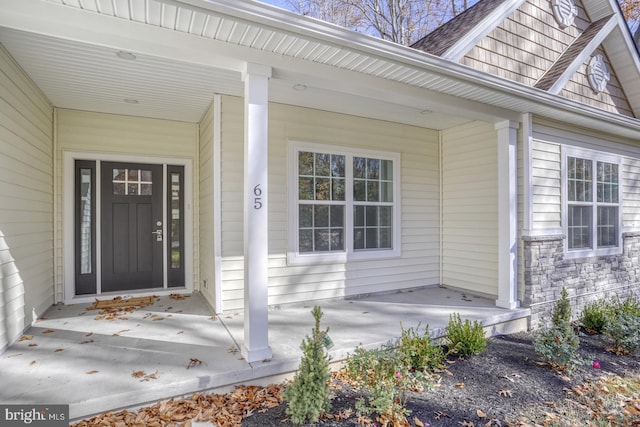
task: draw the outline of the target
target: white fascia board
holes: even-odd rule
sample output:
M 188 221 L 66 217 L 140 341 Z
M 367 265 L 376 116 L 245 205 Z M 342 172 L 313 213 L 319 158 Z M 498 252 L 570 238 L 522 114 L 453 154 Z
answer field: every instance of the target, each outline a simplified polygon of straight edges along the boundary
M 444 61 L 440 58 L 415 49 L 342 28 L 332 24 L 296 14 L 271 6 L 256 2 L 247 2 L 235 0 L 162 0 L 174 4 L 196 7 L 200 10 L 209 10 L 249 22 L 263 24 L 287 33 L 300 36 L 358 52 L 363 54 L 385 59 L 392 62 L 413 67 L 424 72 L 430 72 L 452 81 L 461 81 L 492 90 L 501 95 L 517 100 L 523 106 L 516 112 L 521 113 L 539 111 L 546 111 L 549 115 L 549 109 L 558 109 L 577 117 L 610 124 L 614 133 L 626 136 L 636 135 L 640 128 L 640 123 L 637 119 L 606 112 L 601 109 L 564 98 L 523 84 L 470 68 L 452 61 Z M 295 60 L 298 65 L 306 61 Z
M 489 14 L 477 25 L 470 31 L 462 37 L 450 48 L 440 57 L 456 62 L 458 62 L 487 35 L 492 31 L 518 8 L 524 3 L 524 0 L 507 0 Z
M 560 77 L 556 81 L 549 89 L 549 93 L 558 94 L 566 85 L 578 69 L 592 54 L 618 24 L 616 16 L 612 16 L 603 27 L 585 47 L 581 52 L 564 71 Z

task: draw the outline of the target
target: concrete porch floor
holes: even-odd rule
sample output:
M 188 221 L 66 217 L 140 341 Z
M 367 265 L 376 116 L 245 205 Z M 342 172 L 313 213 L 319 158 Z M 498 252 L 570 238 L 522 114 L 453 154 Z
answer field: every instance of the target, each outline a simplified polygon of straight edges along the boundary
M 314 302 L 269 308 L 270 342 L 273 353 L 272 360 L 249 364 L 242 359 L 237 347 L 243 343 L 243 313 L 224 314 L 216 317 L 199 293 L 178 301 L 163 296 L 153 304 L 126 314 L 127 319 L 96 320 L 97 311 L 87 311 L 88 304 L 53 307 L 24 334 L 33 338 L 15 343 L 0 355 L 0 402 L 27 404 L 70 404 L 70 419 L 76 420 L 109 410 L 139 406 L 161 399 L 192 394 L 197 391 L 227 391 L 237 384 L 263 384 L 280 381 L 297 369 L 301 355 L 300 344 L 312 328 L 313 320 L 310 312 L 314 304 L 320 305 L 324 313 L 321 326 L 329 327 L 334 346 L 330 351 L 333 361 L 339 361 L 358 346 L 376 347 L 400 336 L 400 321 L 405 328 L 429 325 L 433 336 L 438 336 L 448 321 L 450 313 L 460 313 L 462 319 L 480 320 L 491 335 L 525 330 L 529 309 L 508 310 L 495 307 L 494 301 L 457 290 L 435 287 L 428 287 L 395 293 L 376 294 L 356 299 Z M 142 370 L 149 377 L 135 378 L 131 373 Z M 203 362 L 188 368 L 191 358 Z

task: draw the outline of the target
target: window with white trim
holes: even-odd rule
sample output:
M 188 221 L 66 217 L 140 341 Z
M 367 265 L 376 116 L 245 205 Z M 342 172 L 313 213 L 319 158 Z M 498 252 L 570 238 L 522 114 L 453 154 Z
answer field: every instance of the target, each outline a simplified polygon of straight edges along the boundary
M 352 150 L 341 147 L 300 143 L 292 143 L 290 168 L 292 180 L 290 198 L 290 210 L 291 228 L 289 255 L 289 262 L 335 262 L 344 260 L 396 256 L 400 254 L 399 207 L 400 185 L 399 181 L 400 159 L 399 154 L 366 150 Z
M 565 200 L 564 219 L 567 242 L 567 254 L 581 256 L 605 255 L 620 252 L 621 199 L 620 192 L 620 161 L 618 157 L 585 150 L 567 149 L 565 159 Z

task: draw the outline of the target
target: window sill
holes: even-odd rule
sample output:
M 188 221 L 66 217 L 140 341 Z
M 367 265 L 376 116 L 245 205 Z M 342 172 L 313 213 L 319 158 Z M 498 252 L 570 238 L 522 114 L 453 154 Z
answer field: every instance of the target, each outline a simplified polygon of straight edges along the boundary
M 621 247 L 614 247 L 616 248 L 611 248 L 595 250 L 584 250 L 566 251 L 564 255 L 565 260 L 566 259 L 593 258 L 607 256 L 617 255 L 621 255 L 623 252 Z
M 341 264 L 354 261 L 362 261 L 382 259 L 397 258 L 401 256 L 400 250 L 369 250 L 367 251 L 361 251 L 350 253 L 343 252 L 339 253 L 315 253 L 303 254 L 291 252 L 287 254 L 287 265 L 293 265 L 329 264 Z

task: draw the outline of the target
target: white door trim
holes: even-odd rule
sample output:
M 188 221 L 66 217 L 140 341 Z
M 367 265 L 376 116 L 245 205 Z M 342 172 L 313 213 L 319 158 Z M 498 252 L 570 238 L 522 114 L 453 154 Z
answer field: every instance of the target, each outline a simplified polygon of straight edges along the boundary
M 182 290 L 191 293 L 193 289 L 194 252 L 193 247 L 194 242 L 193 213 L 193 160 L 185 158 L 175 158 L 97 153 L 93 152 L 63 151 L 63 203 L 62 208 L 63 226 L 63 272 L 64 294 L 63 299 L 65 304 L 71 304 L 91 302 L 95 300 L 96 295 L 107 295 L 100 292 L 99 279 L 100 267 L 97 268 L 98 280 L 98 294 L 75 296 L 74 215 L 74 180 L 75 160 L 105 161 L 112 162 L 144 163 L 161 164 L 165 170 L 167 165 L 184 166 L 184 192 L 185 202 L 184 206 L 185 228 L 185 288 L 166 288 L 161 291 L 154 289 L 153 291 L 136 293 L 137 296 L 170 294 Z M 100 245 L 98 240 L 95 245 L 97 250 L 96 257 L 100 255 L 99 251 Z M 108 293 L 110 297 L 118 295 L 117 293 Z M 95 235 L 99 239 L 99 228 Z M 168 281 L 164 273 L 164 284 Z M 166 185 L 166 179 L 164 179 L 163 189 Z M 96 220 L 99 227 L 99 216 Z M 95 197 L 98 201 L 99 193 Z M 97 214 L 100 209 L 96 209 Z

